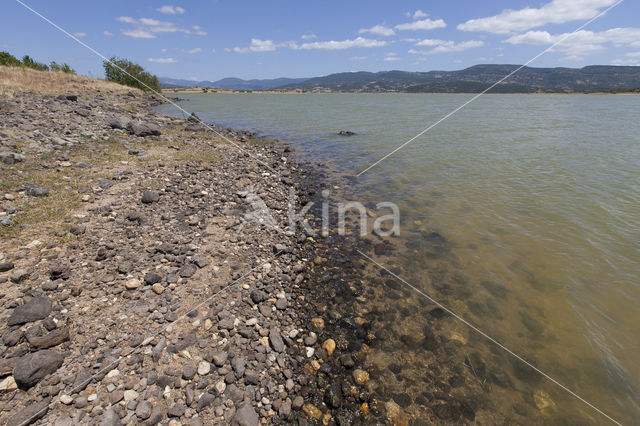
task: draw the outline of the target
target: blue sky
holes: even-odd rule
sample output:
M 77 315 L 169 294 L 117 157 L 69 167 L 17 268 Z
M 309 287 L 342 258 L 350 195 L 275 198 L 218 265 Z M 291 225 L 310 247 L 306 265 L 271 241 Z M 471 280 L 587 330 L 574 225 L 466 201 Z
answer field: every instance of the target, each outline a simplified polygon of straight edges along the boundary
M 376 71 L 396 69 L 418 71 L 460 69 L 480 63 L 522 64 L 616 2 L 612 0 L 521 0 L 482 2 L 475 0 L 389 1 L 245 1 L 241 0 L 171 1 L 133 1 L 111 0 L 107 2 L 32 0 L 20 0 L 106 56 L 116 55 L 133 60 L 159 76 L 204 80 L 214 80 L 231 76 L 243 78 L 308 77 L 346 71 Z M 625 0 L 609 12 L 538 59 L 531 66 L 549 67 L 553 66 L 576 67 L 593 64 L 640 65 L 640 1 Z M 0 10 L 0 50 L 7 50 L 17 56 L 28 54 L 43 62 L 67 62 L 80 73 L 99 77 L 103 75 L 100 58 L 13 0 L 3 0 Z

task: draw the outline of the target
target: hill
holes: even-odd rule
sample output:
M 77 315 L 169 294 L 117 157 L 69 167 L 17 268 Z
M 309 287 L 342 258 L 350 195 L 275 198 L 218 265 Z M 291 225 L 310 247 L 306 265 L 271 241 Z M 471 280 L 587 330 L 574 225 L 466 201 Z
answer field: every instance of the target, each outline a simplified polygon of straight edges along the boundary
M 283 85 L 277 89 L 288 90 L 343 92 L 399 92 L 422 93 L 430 92 L 443 93 L 479 93 L 518 68 L 520 65 L 477 65 L 463 70 L 453 71 L 409 72 L 402 71 L 338 73 L 309 79 L 299 83 Z M 587 92 L 616 91 L 640 88 L 640 67 L 624 66 L 588 66 L 580 69 L 564 68 L 539 68 L 525 67 L 490 91 L 496 93 L 568 92 Z
M 204 87 L 224 89 L 235 90 L 269 90 L 281 86 L 298 84 L 308 80 L 305 78 L 287 78 L 265 79 L 259 79 L 245 80 L 237 78 L 226 78 L 215 81 L 199 81 L 180 79 L 176 79 L 165 77 L 160 77 L 159 80 L 163 88 L 177 88 Z

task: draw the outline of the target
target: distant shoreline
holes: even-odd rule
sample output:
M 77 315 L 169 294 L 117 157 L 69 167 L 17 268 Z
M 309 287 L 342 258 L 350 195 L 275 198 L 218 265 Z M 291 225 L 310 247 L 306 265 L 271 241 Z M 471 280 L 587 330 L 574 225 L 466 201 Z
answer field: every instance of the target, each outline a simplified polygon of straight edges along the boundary
M 327 91 L 277 90 L 273 89 L 267 90 L 240 90 L 202 87 L 191 87 L 189 88 L 162 88 L 162 94 L 180 94 L 191 93 L 210 94 L 219 93 L 242 94 L 342 94 L 377 94 L 381 95 L 396 94 L 425 95 L 423 94 L 464 94 L 475 95 L 481 92 L 414 92 L 392 91 L 369 92 L 365 91 L 356 92 L 348 91 Z M 581 91 L 565 92 L 556 92 L 552 91 L 540 92 L 522 92 L 500 93 L 490 92 L 485 94 L 494 95 L 640 95 L 640 89 L 632 89 L 623 91 L 603 91 L 585 92 Z

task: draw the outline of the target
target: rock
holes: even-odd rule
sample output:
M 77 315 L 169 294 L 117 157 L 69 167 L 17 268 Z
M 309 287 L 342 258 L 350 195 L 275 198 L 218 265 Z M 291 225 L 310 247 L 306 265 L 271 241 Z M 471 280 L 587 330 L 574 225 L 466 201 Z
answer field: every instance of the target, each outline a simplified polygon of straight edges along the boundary
M 141 284 L 139 280 L 134 278 L 126 281 L 125 284 L 124 283 L 126 289 L 131 290 L 137 289 Z
M 145 191 L 142 196 L 141 201 L 142 203 L 147 204 L 158 202 L 160 197 L 158 192 L 156 191 Z
M 120 418 L 113 407 L 111 407 L 105 411 L 100 422 L 100 426 L 121 426 L 122 424 Z
M 9 376 L 4 379 L 4 380 L 0 381 L 0 394 L 7 392 L 13 391 L 17 389 L 17 384 L 13 376 Z
M 210 373 L 211 365 L 206 361 L 202 361 L 198 364 L 197 373 L 200 376 L 204 376 Z
M 29 274 L 26 270 L 22 269 L 16 269 L 12 272 L 11 277 L 11 281 L 15 283 L 18 283 L 22 281 L 29 276 Z
M 330 356 L 332 355 L 336 347 L 336 344 L 334 340 L 332 339 L 328 339 L 322 344 L 322 348 L 326 350 L 327 354 Z
M 320 419 L 322 416 L 322 411 L 313 405 L 308 403 L 303 408 L 303 412 L 309 417 L 313 419 Z
M 408 421 L 406 415 L 402 411 L 399 405 L 392 400 L 386 403 L 385 402 L 385 407 L 387 415 L 388 420 L 393 424 L 399 426 L 408 426 Z
M 210 405 L 212 404 L 215 399 L 215 398 L 212 394 L 208 393 L 204 393 L 200 398 L 198 401 L 196 410 L 198 413 L 202 411 Z
M 351 131 L 345 130 L 340 130 L 337 134 L 341 136 L 351 136 L 356 135 L 356 133 Z
M 65 405 L 70 405 L 73 401 L 73 397 L 72 397 L 69 395 L 65 394 L 60 396 L 60 402 L 64 404 Z
M 33 185 L 29 185 L 26 190 L 26 194 L 37 197 L 43 197 L 48 195 L 50 191 L 46 188 Z
M 14 309 L 8 321 L 9 326 L 24 324 L 26 323 L 43 319 L 51 313 L 52 305 L 49 298 L 41 296 L 42 297 L 35 297 L 26 303 Z
M 260 303 L 267 299 L 268 297 L 266 293 L 260 290 L 255 290 L 255 289 L 250 292 L 250 296 L 251 300 L 255 303 Z
M 14 264 L 10 262 L 2 262 L 4 263 L 0 263 L 0 272 L 6 272 L 14 268 Z
M 112 128 L 115 129 L 127 129 L 128 125 L 129 125 L 130 121 L 129 119 L 123 116 L 113 116 L 107 119 L 107 125 Z
M 136 391 L 132 389 L 127 389 L 129 390 L 124 391 L 123 397 L 125 402 L 133 401 L 139 397 L 139 393 Z
M 164 291 L 164 287 L 159 283 L 157 283 L 152 285 L 152 289 L 155 293 L 159 295 L 163 293 Z
M 326 390 L 324 396 L 324 402 L 330 407 L 336 409 L 341 407 L 343 402 L 343 396 L 340 383 L 329 386 Z
M 300 396 L 296 396 L 293 401 L 292 404 L 292 408 L 296 410 L 297 410 L 301 409 L 304 404 L 304 399 Z
M 226 362 L 228 357 L 228 353 L 225 351 L 218 351 L 213 354 L 212 360 L 214 364 L 218 367 L 223 367 Z
M 238 426 L 258 426 L 259 420 L 257 415 L 252 405 L 247 402 L 239 407 L 232 419 L 231 425 Z
M 180 277 L 185 278 L 189 278 L 193 276 L 197 271 L 197 267 L 192 264 L 188 264 L 186 265 L 180 269 L 179 273 Z
M 29 404 L 28 406 L 11 417 L 7 420 L 6 425 L 9 426 L 24 426 L 29 425 L 33 423 L 47 414 L 49 406 L 49 401 L 47 399 L 34 403 Z
M 73 424 L 73 419 L 67 414 L 66 414 L 57 418 L 55 422 L 54 421 L 54 426 L 72 426 Z
M 170 417 L 181 417 L 185 414 L 186 408 L 184 405 L 180 404 L 174 404 L 174 405 L 170 407 L 167 411 L 167 415 Z
M 53 266 L 50 268 L 50 279 L 54 281 L 58 279 L 67 280 L 70 276 L 71 271 L 70 267 L 62 264 L 58 264 Z
M 69 330 L 65 327 L 54 330 L 43 336 L 39 336 L 27 337 L 27 339 L 30 344 L 38 349 L 44 349 L 56 346 L 70 339 Z
M 232 359 L 231 363 L 232 367 L 235 373 L 236 378 L 241 378 L 244 374 L 246 366 L 246 361 L 244 357 L 240 355 L 237 356 Z
M 162 281 L 162 276 L 157 273 L 153 272 L 149 272 L 145 274 L 144 279 L 145 284 L 150 285 L 152 285 L 158 283 Z
M 269 340 L 273 349 L 277 352 L 283 352 L 284 350 L 284 343 L 282 338 L 279 332 L 278 333 L 275 329 L 271 329 L 269 333 Z
M 325 321 L 321 318 L 317 317 L 311 319 L 311 324 L 317 329 L 323 329 L 325 325 L 324 322 Z
M 353 371 L 353 376 L 355 381 L 358 385 L 362 385 L 366 383 L 369 379 L 369 373 L 360 369 L 357 369 Z
M 86 226 L 82 225 L 75 225 L 77 226 L 72 226 L 69 230 L 70 233 L 77 236 L 77 235 L 81 235 L 85 233 L 86 231 Z
M 142 401 L 137 404 L 135 412 L 137 417 L 143 420 L 144 420 L 148 419 L 151 415 L 153 410 L 153 408 L 152 404 L 148 401 Z
M 182 374 L 182 378 L 185 380 L 191 380 L 195 377 L 197 370 L 195 366 L 191 365 L 185 365 L 183 368 Z
M 161 135 L 161 131 L 159 126 L 154 123 L 149 122 L 135 121 L 130 121 L 127 126 L 127 129 L 133 134 L 137 136 L 156 136 Z
M 26 389 L 32 387 L 48 375 L 53 373 L 60 368 L 64 360 L 64 355 L 58 352 L 50 350 L 43 350 L 22 356 L 18 361 L 14 369 L 14 377 L 19 387 Z
M 76 95 L 72 95 L 68 94 L 66 95 L 61 95 L 57 98 L 64 100 L 68 100 L 73 102 L 77 102 L 78 98 L 78 96 Z
M 192 262 L 199 268 L 203 268 L 208 265 L 210 264 L 210 262 L 206 257 L 202 256 L 195 256 L 192 258 Z

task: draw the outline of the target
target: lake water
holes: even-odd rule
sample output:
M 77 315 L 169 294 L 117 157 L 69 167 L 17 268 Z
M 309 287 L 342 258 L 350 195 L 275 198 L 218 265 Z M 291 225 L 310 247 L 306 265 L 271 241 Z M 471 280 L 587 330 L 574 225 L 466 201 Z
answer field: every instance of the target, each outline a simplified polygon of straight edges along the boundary
M 376 258 L 381 264 L 395 268 L 406 279 L 618 421 L 627 424 L 640 424 L 640 403 L 640 97 L 615 95 L 485 95 L 341 189 L 344 197 L 370 205 L 389 200 L 399 205 L 402 217 L 401 236 L 393 241 L 393 255 Z M 181 94 L 183 107 L 208 121 L 290 141 L 304 155 L 324 162 L 344 176 L 356 174 L 472 97 L 464 94 L 208 94 Z M 516 359 L 453 318 L 441 330 L 460 343 L 465 362 L 484 387 L 492 384 L 488 396 L 492 410 L 477 413 L 476 420 L 524 423 L 605 423 L 606 418 L 533 371 L 524 371 Z M 415 293 L 392 301 L 410 307 L 409 314 L 385 326 L 398 328 L 394 334 L 411 333 L 412 324 L 419 324 L 427 301 Z M 394 377 L 384 377 L 391 361 L 383 351 L 370 357 L 386 386 L 394 386 Z M 416 378 L 430 355 L 421 350 L 407 350 L 403 363 L 415 366 Z M 413 403 L 405 409 L 416 418 L 420 418 L 420 404 Z M 165 104 L 159 110 L 177 116 L 175 108 Z M 353 131 L 356 136 L 336 136 L 341 129 Z M 482 359 L 482 368 L 474 367 L 472 359 Z M 378 303 L 391 303 L 381 294 Z

